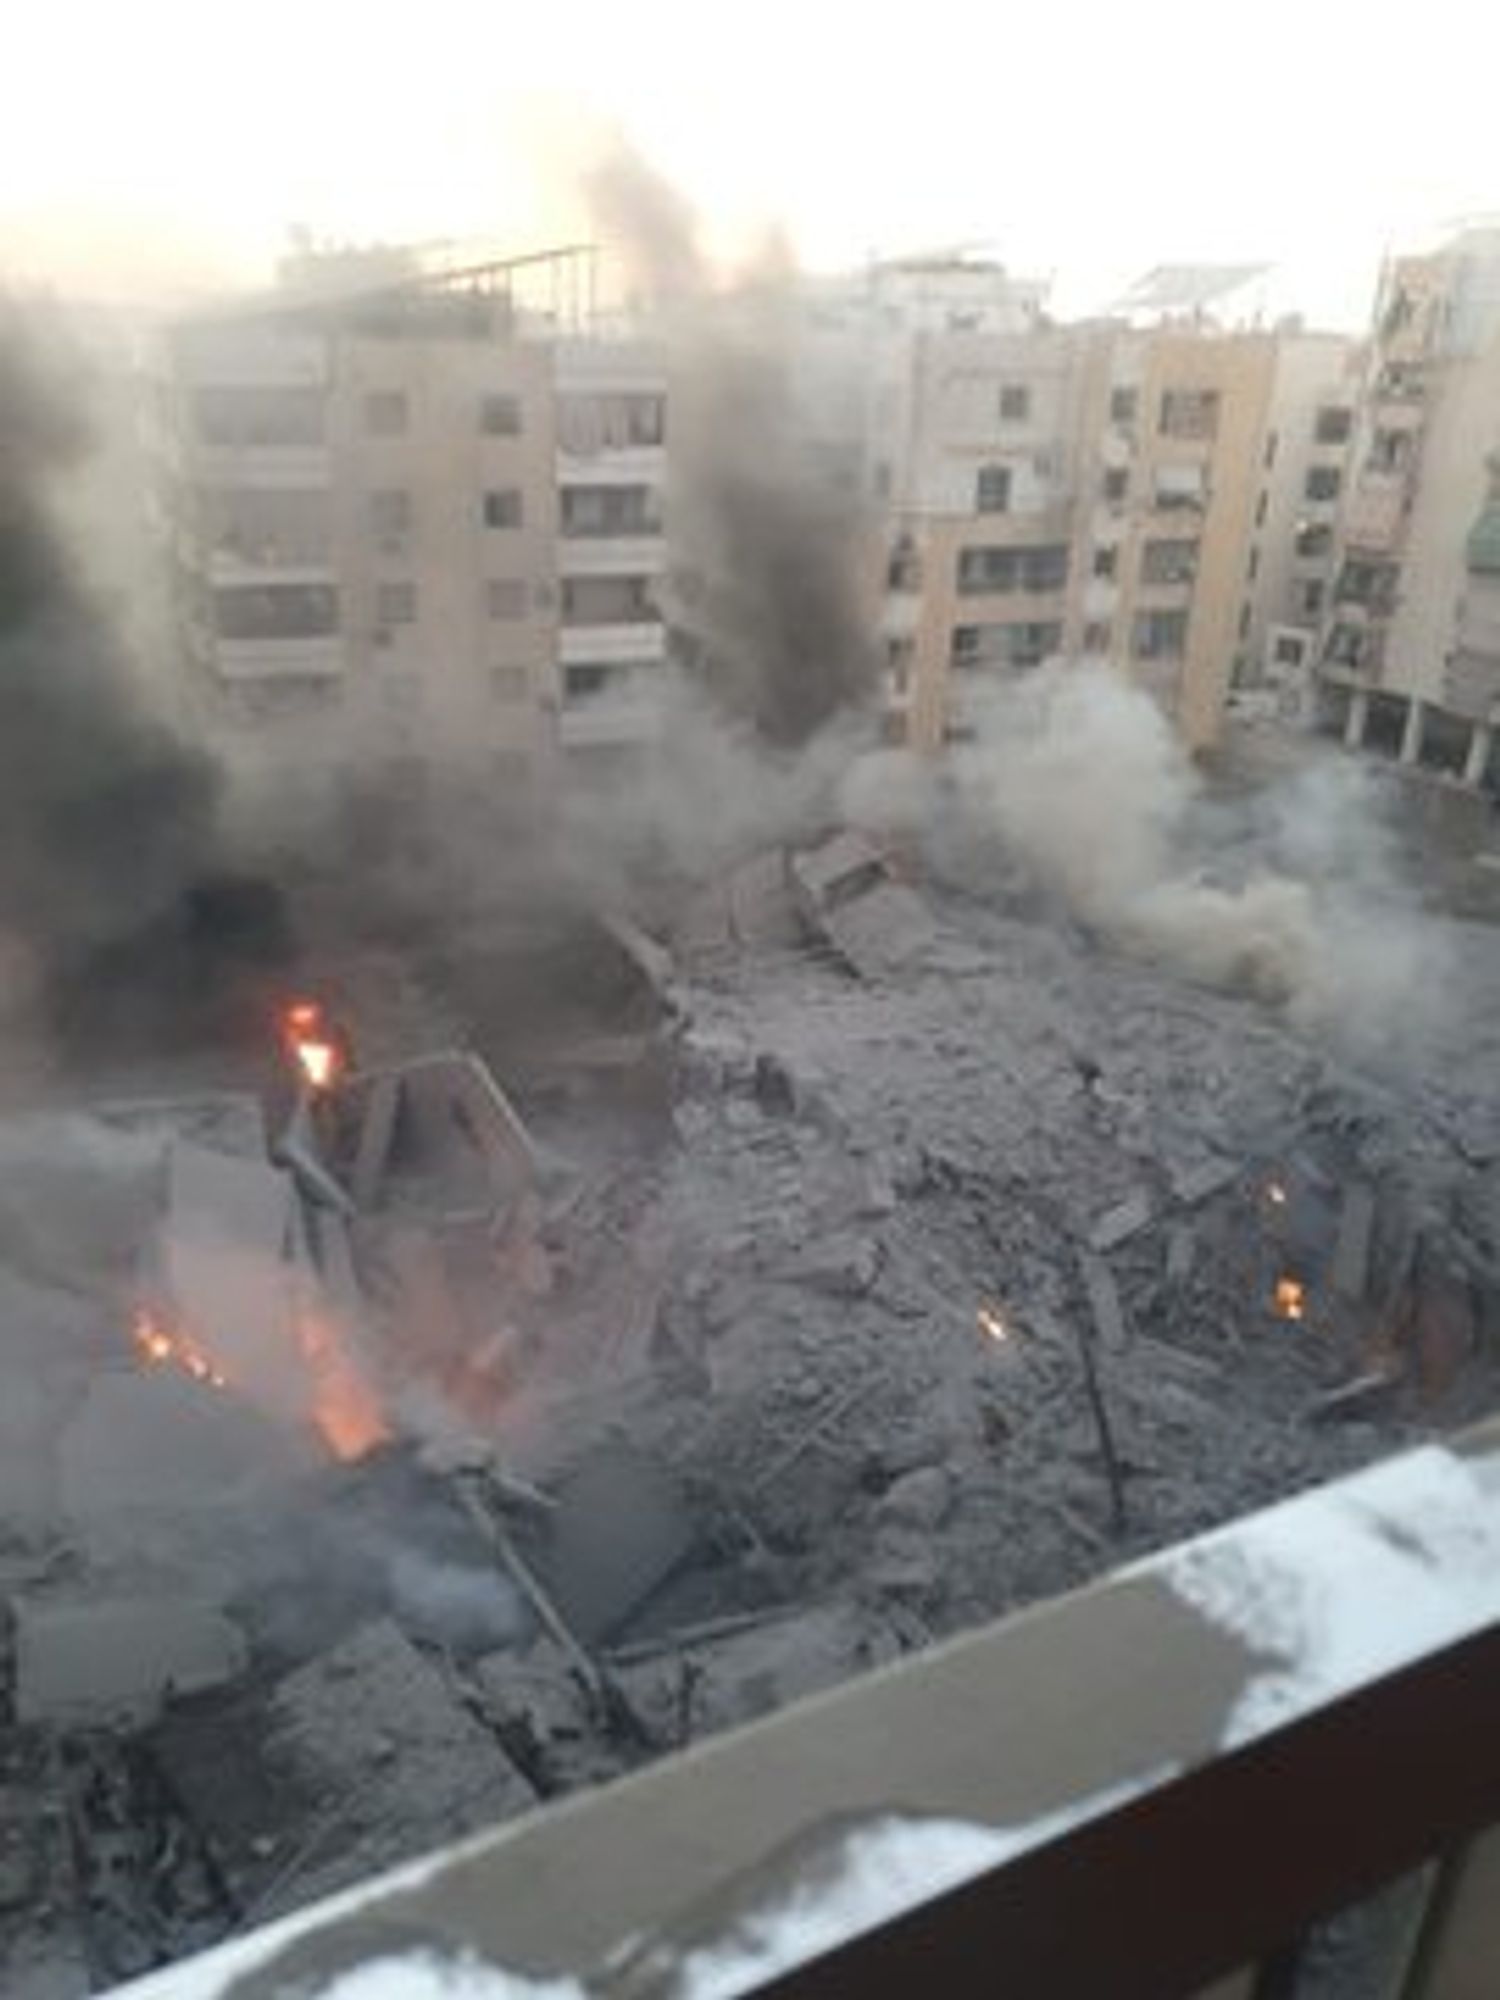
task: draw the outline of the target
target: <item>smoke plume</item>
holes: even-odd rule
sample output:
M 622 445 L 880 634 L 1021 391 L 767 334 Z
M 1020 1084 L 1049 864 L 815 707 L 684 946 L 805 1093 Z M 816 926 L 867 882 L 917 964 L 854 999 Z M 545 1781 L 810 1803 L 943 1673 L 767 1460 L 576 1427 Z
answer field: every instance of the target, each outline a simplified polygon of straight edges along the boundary
M 122 931 L 170 899 L 202 856 L 212 819 L 214 790 L 211 772 L 135 705 L 127 665 L 108 624 L 82 584 L 50 512 L 54 483 L 77 466 L 90 448 L 86 426 L 78 413 L 78 369 L 59 354 L 55 332 L 14 301 L 0 301 L 0 934 L 14 954 L 19 942 L 46 963 L 60 951 Z
M 833 334 L 812 334 L 786 253 L 776 247 L 731 286 L 721 286 L 702 250 L 697 220 L 684 198 L 619 143 L 587 174 L 586 193 L 596 225 L 620 258 L 634 300 L 648 302 L 669 352 L 673 553 L 682 561 L 673 618 L 685 635 L 689 663 L 729 715 L 746 719 L 763 740 L 782 749 L 804 743 L 843 711 L 865 705 L 875 686 L 876 652 L 860 592 L 865 533 L 859 496 L 857 432 L 847 398 L 856 385 L 852 362 Z
M 1430 1024 L 1441 954 L 1436 935 L 1395 879 L 1393 850 L 1364 780 L 1336 765 L 1315 767 L 1262 794 L 1239 823 L 1226 807 L 1203 809 L 1199 780 L 1171 727 L 1149 697 L 1106 668 L 1060 666 L 1003 693 L 980 724 L 979 740 L 958 759 L 959 811 L 969 830 L 992 829 L 1034 882 L 1086 923 L 1125 946 L 1207 984 L 1241 990 L 1286 1007 L 1294 1019 L 1358 1042 L 1388 1044 L 1397 1027 Z

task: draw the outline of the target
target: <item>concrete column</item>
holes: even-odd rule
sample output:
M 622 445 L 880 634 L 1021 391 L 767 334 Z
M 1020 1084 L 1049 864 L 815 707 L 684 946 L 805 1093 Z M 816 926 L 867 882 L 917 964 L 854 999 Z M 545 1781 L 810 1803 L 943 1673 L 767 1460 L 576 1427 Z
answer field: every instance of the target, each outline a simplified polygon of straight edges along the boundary
M 1363 748 L 1368 715 L 1369 701 L 1367 690 L 1355 687 L 1351 692 L 1351 698 L 1343 739 L 1345 747 L 1355 750 Z
M 1473 728 L 1462 780 L 1467 786 L 1476 787 L 1481 783 L 1487 771 L 1494 734 L 1492 726 L 1484 722 L 1476 722 Z
M 1402 764 L 1410 765 L 1418 761 L 1422 741 L 1423 721 L 1423 703 L 1414 695 L 1410 701 L 1400 747 L 1399 760 Z

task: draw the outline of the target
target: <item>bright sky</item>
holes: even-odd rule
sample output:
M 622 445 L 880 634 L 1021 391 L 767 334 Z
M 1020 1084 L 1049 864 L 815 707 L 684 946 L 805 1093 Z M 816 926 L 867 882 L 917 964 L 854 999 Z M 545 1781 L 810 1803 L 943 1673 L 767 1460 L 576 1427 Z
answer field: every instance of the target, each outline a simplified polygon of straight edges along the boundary
M 1154 261 L 1269 259 L 1288 266 L 1284 283 L 1315 318 L 1362 321 L 1383 242 L 1459 214 L 1500 207 L 1494 76 L 1497 35 L 1480 0 L 1431 0 L 1399 22 L 1366 0 L 1035 0 L 1028 6 L 934 0 L 892 10 L 853 0 L 758 0 L 731 8 L 689 0 L 434 0 L 392 9 L 371 0 L 246 0 L 238 8 L 189 0 L 30 0 L 6 24 L 7 87 L 0 123 L 0 263 L 102 292 L 177 279 L 264 278 L 293 221 L 343 239 L 486 237 L 523 248 L 578 228 L 569 163 L 612 123 L 697 203 L 724 244 L 780 220 L 814 266 L 936 245 L 983 241 L 1016 269 L 1058 274 L 1061 304 L 1096 302 Z

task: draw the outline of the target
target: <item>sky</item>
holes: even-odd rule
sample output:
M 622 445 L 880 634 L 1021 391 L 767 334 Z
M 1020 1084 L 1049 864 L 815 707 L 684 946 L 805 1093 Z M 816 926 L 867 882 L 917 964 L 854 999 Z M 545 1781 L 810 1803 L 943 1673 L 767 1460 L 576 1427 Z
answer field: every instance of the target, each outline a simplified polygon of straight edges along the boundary
M 400 10 L 352 0 L 252 0 L 237 9 L 184 0 L 45 0 L 7 23 L 7 88 L 0 124 L 0 276 L 107 294 L 264 280 L 293 223 L 341 241 L 470 239 L 521 249 L 579 235 L 578 165 L 615 129 L 693 199 L 726 254 L 779 224 L 814 269 L 937 246 L 983 245 L 1019 272 L 1053 275 L 1064 310 L 1101 304 L 1154 262 L 1268 260 L 1280 268 L 1274 297 L 1329 325 L 1364 322 L 1381 248 L 1458 216 L 1500 208 L 1500 150 L 1494 146 L 1494 30 L 1473 0 L 1431 0 L 1399 26 L 1366 0 L 1037 0 L 1027 9 L 939 0 L 895 11 L 837 0 L 765 0 L 730 10 L 698 0 L 431 0 Z

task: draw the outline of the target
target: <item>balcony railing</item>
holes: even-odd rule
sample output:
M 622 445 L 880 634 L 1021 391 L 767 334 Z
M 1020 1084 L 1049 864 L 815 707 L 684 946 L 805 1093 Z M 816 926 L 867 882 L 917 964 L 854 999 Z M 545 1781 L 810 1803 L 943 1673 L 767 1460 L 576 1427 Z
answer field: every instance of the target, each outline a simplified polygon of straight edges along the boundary
M 1358 1990 L 1434 2000 L 1495 1990 L 1474 1968 L 1500 1965 L 1500 1747 L 1500 1425 L 1407 1454 L 1133 1565 L 1095 1586 L 931 1650 L 221 1948 L 215 1956 L 140 1983 L 139 2000 L 232 1989 L 249 2000 L 410 1952 L 560 1981 L 573 1993 L 643 2000 L 694 1991 L 834 1997 L 887 1993 L 1185 2000 L 1219 1979 L 1248 1994 L 1271 1965 L 1284 1980 L 1310 1927 L 1405 1878 L 1409 1921 Z

